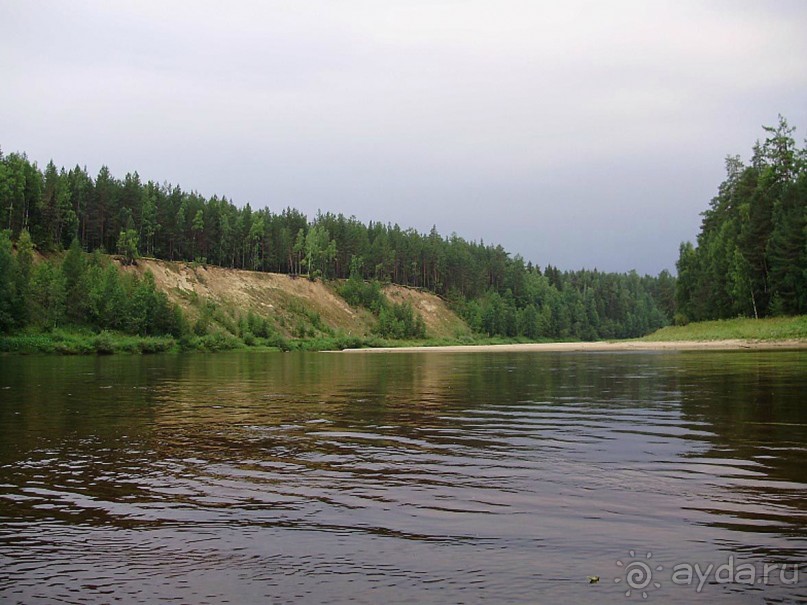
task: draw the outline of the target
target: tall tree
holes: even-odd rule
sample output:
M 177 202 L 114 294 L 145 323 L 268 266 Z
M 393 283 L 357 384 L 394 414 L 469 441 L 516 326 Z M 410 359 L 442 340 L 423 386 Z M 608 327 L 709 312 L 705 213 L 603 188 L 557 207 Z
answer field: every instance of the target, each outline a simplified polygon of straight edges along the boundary
M 9 235 L 10 231 L 2 230 L 0 234 L 0 333 L 9 332 L 20 323 L 19 311 L 20 305 L 17 288 L 19 280 L 18 276 L 19 270 L 16 258 L 13 253 L 12 243 Z
M 781 115 L 777 126 L 765 127 L 766 139 L 755 144 L 750 166 L 744 166 L 737 157 L 727 159 L 727 176 L 706 212 L 697 241 L 698 247 L 682 246 L 679 260 L 678 298 L 680 310 L 690 319 L 710 319 L 746 315 L 758 317 L 774 314 L 807 313 L 807 258 L 805 226 L 807 207 L 805 152 L 797 148 L 793 135 L 794 130 Z

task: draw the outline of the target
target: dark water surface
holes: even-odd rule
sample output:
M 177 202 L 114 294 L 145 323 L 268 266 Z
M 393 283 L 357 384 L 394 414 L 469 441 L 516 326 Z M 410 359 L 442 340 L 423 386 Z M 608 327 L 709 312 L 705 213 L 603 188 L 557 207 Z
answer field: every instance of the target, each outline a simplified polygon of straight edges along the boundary
M 0 357 L 0 603 L 284 603 L 288 602 L 441 603 L 746 603 L 807 602 L 807 352 L 706 352 L 702 353 L 508 353 L 367 355 L 252 353 L 102 358 Z M 687 584 L 686 569 L 714 567 L 698 588 L 697 572 Z M 764 563 L 781 566 L 762 579 Z

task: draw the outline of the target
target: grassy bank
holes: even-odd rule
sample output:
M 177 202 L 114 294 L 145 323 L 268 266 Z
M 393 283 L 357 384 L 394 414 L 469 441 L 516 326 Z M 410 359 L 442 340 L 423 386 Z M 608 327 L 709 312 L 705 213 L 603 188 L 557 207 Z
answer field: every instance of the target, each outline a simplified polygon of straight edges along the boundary
M 82 355 L 137 354 L 148 354 L 166 352 L 195 351 L 211 352 L 244 349 L 287 351 L 297 350 L 306 351 L 341 350 L 348 348 L 383 347 L 395 346 L 395 341 L 376 338 L 341 336 L 295 339 L 285 339 L 281 337 L 259 338 L 250 335 L 246 340 L 224 333 L 215 333 L 202 336 L 189 335 L 182 338 L 167 336 L 152 337 L 129 335 L 111 331 L 97 333 L 87 330 L 58 329 L 47 332 L 28 331 L 10 335 L 0 336 L 0 353 Z
M 127 335 L 111 332 L 96 333 L 80 331 L 55 330 L 51 332 L 29 332 L 11 335 L 0 336 L 0 352 L 29 354 L 36 353 L 75 355 L 97 354 L 101 355 L 119 353 L 146 354 L 178 350 L 179 344 L 172 336 L 146 337 Z
M 151 337 L 135 336 L 109 331 L 97 333 L 87 330 L 58 329 L 48 332 L 29 331 L 12 335 L 0 336 L 0 353 L 84 355 L 131 354 L 147 354 L 164 352 L 197 351 L 211 352 L 244 349 L 295 351 L 329 351 L 368 348 L 433 347 L 442 346 L 515 344 L 533 342 L 522 338 L 508 338 L 477 336 L 465 336 L 453 339 L 441 338 L 414 340 L 394 340 L 375 337 L 358 337 L 346 335 L 325 336 L 296 339 L 250 337 L 244 340 L 228 334 L 219 333 L 202 336 L 189 336 L 179 339 L 169 336 Z
M 642 338 L 643 341 L 699 341 L 722 340 L 784 340 L 803 339 L 807 338 L 807 316 L 765 318 L 761 319 L 741 318 L 691 323 L 684 326 L 668 326 Z
M 199 336 L 191 335 L 178 339 L 171 336 L 147 337 L 129 335 L 108 331 L 98 333 L 79 329 L 73 330 L 60 329 L 49 332 L 26 332 L 0 337 L 0 352 L 29 354 L 36 353 L 78 355 L 85 354 L 143 354 L 185 351 L 220 351 L 242 349 L 297 351 L 329 351 L 349 349 L 374 348 L 430 347 L 468 345 L 526 344 L 536 342 L 521 338 L 506 338 L 472 335 L 455 338 L 437 338 L 417 340 L 393 340 L 370 336 L 357 337 L 341 334 L 295 339 L 288 339 L 278 336 L 258 338 L 251 335 L 243 340 L 230 334 L 216 333 Z M 693 323 L 683 326 L 669 326 L 638 340 L 649 342 L 738 340 L 765 341 L 807 339 L 807 316 L 758 319 L 743 318 Z

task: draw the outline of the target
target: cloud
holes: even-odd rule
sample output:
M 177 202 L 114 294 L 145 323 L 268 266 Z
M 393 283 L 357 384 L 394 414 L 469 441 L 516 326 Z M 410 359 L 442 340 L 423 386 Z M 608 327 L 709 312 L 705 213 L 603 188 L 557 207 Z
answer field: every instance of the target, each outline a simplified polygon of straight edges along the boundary
M 22 149 L 41 162 L 107 164 L 116 173 L 137 169 L 143 177 L 182 183 L 184 188 L 229 195 L 238 203 L 294 205 L 312 214 L 318 207 L 425 228 L 436 222 L 440 230 L 500 241 L 510 250 L 566 267 L 596 264 L 587 241 L 612 249 L 605 268 L 655 270 L 672 266 L 680 239 L 694 236 L 698 215 L 720 183 L 723 155 L 745 152 L 780 111 L 799 127 L 807 127 L 807 6 L 799 2 L 502 2 L 401 2 L 167 2 L 6 3 L 0 11 L 0 64 L 5 82 L 0 111 L 3 150 Z M 567 242 L 548 249 L 529 233 L 568 230 Z M 633 239 L 644 242 L 649 254 L 617 244 Z

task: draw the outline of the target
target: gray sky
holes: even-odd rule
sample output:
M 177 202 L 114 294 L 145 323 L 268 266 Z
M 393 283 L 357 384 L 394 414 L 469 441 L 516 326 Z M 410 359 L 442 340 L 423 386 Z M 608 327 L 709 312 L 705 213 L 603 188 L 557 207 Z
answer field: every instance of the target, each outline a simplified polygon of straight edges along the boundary
M 702 211 L 722 180 L 725 155 L 739 153 L 746 159 L 764 124 L 773 124 L 782 112 L 804 140 L 807 118 L 807 1 L 628 2 L 424 1 L 149 2 L 50 2 L 0 0 L 0 144 L 4 152 L 23 151 L 42 166 L 51 158 L 59 166 L 85 165 L 94 176 L 103 163 L 118 177 L 136 169 L 144 180 L 167 181 L 206 195 L 227 195 L 236 203 L 279 210 L 291 204 L 312 216 L 320 209 L 427 230 L 435 223 L 440 232 L 498 244 L 541 265 L 652 273 L 674 268 L 679 242 L 696 237 Z

